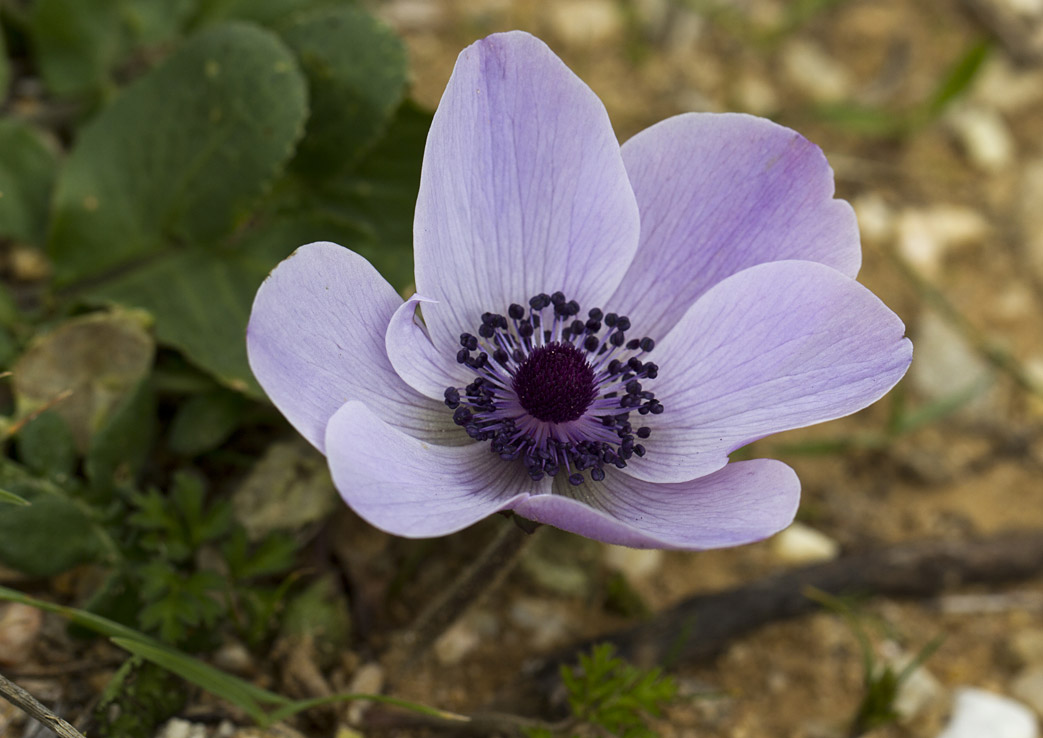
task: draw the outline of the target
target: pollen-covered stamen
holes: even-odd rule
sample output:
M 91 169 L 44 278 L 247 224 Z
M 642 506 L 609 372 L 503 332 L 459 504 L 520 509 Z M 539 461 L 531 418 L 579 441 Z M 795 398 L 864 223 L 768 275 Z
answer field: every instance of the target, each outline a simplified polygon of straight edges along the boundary
M 587 469 L 593 481 L 602 481 L 607 466 L 622 468 L 633 455 L 643 456 L 646 448 L 637 441 L 647 439 L 652 431 L 646 426 L 634 427 L 629 420 L 633 410 L 642 416 L 662 414 L 664 407 L 646 385 L 658 375 L 658 365 L 641 359 L 656 345 L 650 337 L 627 339 L 630 318 L 592 308 L 582 320 L 579 305 L 560 292 L 533 296 L 526 307 L 510 304 L 506 316 L 484 312 L 477 334 L 461 333 L 457 361 L 475 371 L 476 377 L 467 387 L 445 389 L 445 404 L 454 411 L 454 421 L 476 440 L 490 442 L 491 449 L 506 460 L 520 459 L 534 480 L 565 470 L 572 485 L 582 484 Z

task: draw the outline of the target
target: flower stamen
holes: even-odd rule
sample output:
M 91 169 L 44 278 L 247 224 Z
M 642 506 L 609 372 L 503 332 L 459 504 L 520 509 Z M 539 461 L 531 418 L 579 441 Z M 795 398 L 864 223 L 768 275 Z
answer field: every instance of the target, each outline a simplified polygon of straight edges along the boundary
M 593 481 L 604 480 L 606 467 L 624 468 L 631 457 L 645 455 L 645 447 L 638 441 L 648 439 L 652 431 L 646 424 L 635 428 L 629 419 L 634 410 L 641 416 L 662 414 L 664 407 L 645 386 L 658 375 L 658 365 L 642 358 L 654 349 L 655 341 L 648 337 L 627 339 L 630 318 L 596 308 L 589 310 L 586 319 L 579 319 L 580 305 L 560 292 L 539 294 L 528 300 L 528 310 L 520 304 L 510 304 L 506 316 L 483 312 L 477 334 L 461 333 L 457 361 L 475 371 L 474 381 L 464 387 L 448 387 L 444 394 L 445 404 L 454 411 L 453 418 L 475 441 L 489 441 L 491 450 L 505 460 L 520 459 L 534 481 L 566 471 L 570 484 L 581 485 L 588 470 Z M 549 308 L 553 309 L 548 321 L 543 312 Z

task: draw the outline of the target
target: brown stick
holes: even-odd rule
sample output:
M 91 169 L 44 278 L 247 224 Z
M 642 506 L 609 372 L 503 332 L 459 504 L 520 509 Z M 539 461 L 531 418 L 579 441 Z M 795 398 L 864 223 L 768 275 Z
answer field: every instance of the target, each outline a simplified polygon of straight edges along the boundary
M 560 664 L 576 662 L 578 654 L 595 643 L 612 642 L 623 656 L 636 663 L 670 666 L 707 660 L 723 650 L 730 641 L 768 623 L 807 614 L 820 606 L 805 594 L 814 588 L 834 596 L 868 595 L 913 598 L 931 596 L 948 589 L 975 583 L 1001 584 L 1043 574 L 1043 531 L 1018 531 L 972 541 L 931 541 L 900 544 L 852 554 L 831 562 L 783 572 L 737 588 L 695 596 L 635 626 L 575 644 L 533 666 L 504 690 L 496 708 L 532 715 L 561 717 L 561 709 L 550 706 L 548 696 L 556 690 Z M 373 712 L 367 722 L 373 728 L 423 727 L 457 735 L 483 735 L 522 736 L 529 727 L 560 727 L 566 723 L 549 723 L 504 712 L 489 712 L 471 716 L 469 723 L 442 721 L 424 716 Z
M 545 697 L 557 686 L 559 665 L 576 661 L 577 655 L 595 643 L 612 642 L 622 656 L 638 664 L 668 665 L 706 661 L 720 652 L 734 639 L 768 623 L 807 614 L 820 606 L 805 594 L 813 588 L 835 596 L 867 595 L 912 598 L 931 596 L 944 590 L 974 583 L 996 584 L 1028 578 L 1043 573 L 1043 531 L 1015 531 L 973 541 L 930 541 L 898 544 L 875 550 L 851 554 L 833 561 L 776 574 L 737 588 L 691 597 L 639 624 L 576 644 L 544 660 L 534 669 L 536 676 L 510 686 L 502 706 L 532 714 L 548 714 Z
M 66 721 L 54 714 L 21 687 L 8 680 L 0 673 L 0 695 L 38 721 L 53 731 L 61 738 L 85 738 L 82 734 Z

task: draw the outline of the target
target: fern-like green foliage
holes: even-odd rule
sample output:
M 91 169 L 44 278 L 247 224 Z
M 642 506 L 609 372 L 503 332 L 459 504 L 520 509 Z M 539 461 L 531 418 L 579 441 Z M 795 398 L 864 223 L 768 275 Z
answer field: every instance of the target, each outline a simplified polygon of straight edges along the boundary
M 561 676 L 568 693 L 568 699 L 573 719 L 566 722 L 565 731 L 573 738 L 589 735 L 614 736 L 621 738 L 657 738 L 657 734 L 648 726 L 650 718 L 660 717 L 664 706 L 677 698 L 677 683 L 659 668 L 641 669 L 618 657 L 612 644 L 597 644 L 588 654 L 580 654 L 578 667 L 562 666 Z M 560 734 L 549 728 L 538 728 L 529 732 L 530 738 L 554 738 Z
M 257 645 L 269 631 L 275 610 L 292 580 L 287 578 L 281 586 L 271 586 L 258 582 L 267 577 L 285 575 L 293 565 L 296 544 L 290 535 L 272 534 L 254 545 L 248 541 L 242 526 L 235 522 L 228 500 L 208 500 L 201 478 L 189 473 L 179 473 L 166 495 L 156 490 L 130 494 L 131 511 L 127 519 L 130 529 L 139 533 L 125 551 L 125 574 L 141 602 L 137 625 L 170 645 L 182 645 L 197 631 L 210 631 L 218 622 L 230 621 L 249 645 Z M 199 566 L 197 552 L 207 545 L 217 550 L 216 568 Z

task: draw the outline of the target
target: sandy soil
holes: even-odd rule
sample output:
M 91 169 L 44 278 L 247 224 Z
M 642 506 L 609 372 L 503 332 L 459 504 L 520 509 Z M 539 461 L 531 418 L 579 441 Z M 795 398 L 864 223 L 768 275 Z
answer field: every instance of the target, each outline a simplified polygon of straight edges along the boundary
M 1043 70 L 1016 66 L 1002 44 L 958 1 L 851 0 L 835 3 L 792 28 L 782 30 L 790 4 L 765 0 L 615 3 L 610 0 L 380 3 L 380 14 L 406 36 L 412 56 L 416 98 L 435 106 L 461 47 L 488 32 L 520 27 L 543 37 L 604 100 L 621 140 L 667 116 L 687 111 L 747 110 L 795 127 L 823 148 L 836 170 L 838 195 L 854 202 L 863 227 L 864 263 L 861 279 L 905 319 L 917 348 L 914 370 L 898 390 L 910 412 L 927 407 L 981 381 L 981 390 L 955 412 L 878 446 L 841 455 L 801 453 L 801 443 L 882 434 L 896 400 L 886 400 L 853 418 L 763 441 L 753 454 L 783 458 L 798 470 L 805 489 L 800 519 L 847 550 L 924 537 L 960 537 L 1043 525 L 1040 419 L 1043 353 L 1039 330 L 1043 255 Z M 691 692 L 715 692 L 674 709 L 660 727 L 664 736 L 843 736 L 862 694 L 861 658 L 856 637 L 840 617 L 825 613 L 771 626 L 730 646 L 714 663 L 679 670 L 683 686 Z M 1043 625 L 1043 579 L 1012 587 L 981 587 L 975 600 L 869 601 L 859 608 L 877 651 L 896 653 L 899 665 L 940 633 L 946 639 L 929 662 L 923 699 L 880 736 L 934 736 L 945 722 L 953 688 L 969 684 L 1011 696 L 1017 677 L 1040 663 L 1031 645 Z M 470 710 L 513 675 L 537 636 L 506 624 L 518 602 L 546 601 L 546 619 L 563 618 L 563 639 L 614 627 L 626 620 L 606 613 L 598 596 L 558 594 L 524 571 L 515 573 L 486 612 L 501 634 L 453 663 L 434 663 L 411 684 L 416 696 Z M 739 549 L 698 554 L 669 554 L 629 581 L 654 612 L 688 594 L 734 585 L 793 564 L 774 542 Z M 928 100 L 957 60 L 983 39 L 994 44 L 974 82 L 949 107 L 902 135 L 882 135 L 823 113 L 827 106 L 876 108 L 896 117 Z M 593 563 L 590 592 L 602 587 L 608 567 L 605 552 L 575 543 L 575 561 Z

